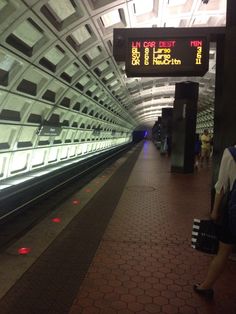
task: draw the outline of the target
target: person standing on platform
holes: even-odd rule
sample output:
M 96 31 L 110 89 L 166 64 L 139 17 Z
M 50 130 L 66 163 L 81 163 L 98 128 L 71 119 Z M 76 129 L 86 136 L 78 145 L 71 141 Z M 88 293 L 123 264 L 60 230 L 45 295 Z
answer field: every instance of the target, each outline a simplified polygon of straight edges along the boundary
M 211 213 L 211 219 L 215 221 L 219 219 L 220 214 L 222 214 L 222 221 L 220 229 L 219 244 L 219 248 L 217 254 L 213 259 L 208 269 L 208 272 L 203 282 L 199 284 L 195 284 L 193 288 L 195 292 L 207 298 L 212 298 L 214 293 L 213 288 L 214 284 L 221 274 L 225 267 L 228 259 L 234 248 L 236 243 L 236 235 L 231 232 L 229 224 L 231 218 L 229 217 L 228 203 L 223 210 L 223 213 L 219 213 L 222 206 L 224 196 L 231 192 L 234 186 L 236 178 L 236 145 L 231 149 L 233 150 L 232 154 L 228 148 L 225 149 L 222 158 L 220 166 L 218 180 L 215 186 L 216 192 L 214 202 L 213 209 Z
M 201 136 L 200 141 L 201 139 L 201 157 L 200 162 L 201 160 L 201 165 L 202 167 L 205 159 L 207 165 L 209 164 L 209 160 L 211 151 L 211 139 L 209 133 L 207 129 L 206 128 Z

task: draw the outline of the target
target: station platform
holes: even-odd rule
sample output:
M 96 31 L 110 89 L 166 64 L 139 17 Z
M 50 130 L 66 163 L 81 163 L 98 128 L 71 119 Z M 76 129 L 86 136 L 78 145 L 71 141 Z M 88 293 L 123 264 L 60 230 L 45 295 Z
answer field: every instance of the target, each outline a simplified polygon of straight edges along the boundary
M 111 314 L 152 313 L 175 314 L 236 314 L 236 262 L 229 260 L 227 267 L 215 286 L 215 295 L 213 300 L 207 301 L 194 293 L 192 286 L 203 279 L 212 256 L 197 251 L 191 248 L 191 235 L 193 219 L 207 217 L 210 209 L 211 169 L 204 167 L 192 174 L 174 174 L 170 172 L 170 159 L 166 156 L 162 156 L 150 140 L 138 144 L 129 152 L 105 170 L 85 187 L 63 203 L 24 235 L 0 254 L 0 314 L 21 314 L 62 314 L 89 314 L 96 313 Z M 18 254 L 21 247 L 28 248 L 28 254 Z

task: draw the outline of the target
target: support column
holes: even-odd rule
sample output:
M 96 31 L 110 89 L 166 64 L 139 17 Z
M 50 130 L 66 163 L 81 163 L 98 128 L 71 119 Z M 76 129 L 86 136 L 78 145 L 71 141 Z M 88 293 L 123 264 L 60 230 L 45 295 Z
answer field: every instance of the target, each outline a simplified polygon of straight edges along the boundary
M 160 149 L 161 143 L 161 117 L 158 117 L 158 119 L 155 123 L 152 129 L 152 137 L 153 141 L 157 148 L 158 149 Z
M 196 121 L 197 107 L 199 84 L 194 82 L 183 82 L 179 83 L 176 83 L 175 96 L 174 107 L 173 120 L 172 143 L 171 168 L 171 172 L 191 173 L 194 169 L 194 147 L 195 139 Z

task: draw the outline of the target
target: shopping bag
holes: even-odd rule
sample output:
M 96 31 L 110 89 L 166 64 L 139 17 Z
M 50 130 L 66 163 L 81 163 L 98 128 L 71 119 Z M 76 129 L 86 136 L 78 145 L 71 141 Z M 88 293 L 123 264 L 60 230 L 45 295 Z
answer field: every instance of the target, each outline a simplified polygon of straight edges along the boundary
M 192 247 L 195 249 L 205 253 L 212 254 L 216 254 L 218 250 L 219 242 L 219 226 L 215 224 L 212 220 L 206 220 L 194 219 L 193 223 L 192 234 Z

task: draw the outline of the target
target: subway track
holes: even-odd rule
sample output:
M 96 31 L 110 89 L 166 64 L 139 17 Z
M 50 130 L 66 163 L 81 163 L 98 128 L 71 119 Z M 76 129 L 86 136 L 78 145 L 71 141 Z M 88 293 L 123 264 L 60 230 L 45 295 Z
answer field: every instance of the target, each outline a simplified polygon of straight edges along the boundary
M 69 167 L 62 168 L 61 171 L 57 171 L 41 178 L 42 179 L 37 178 L 30 184 L 25 184 L 19 185 L 19 189 L 11 189 L 0 196 L 0 251 L 4 250 L 18 238 L 23 235 L 40 221 L 51 211 L 68 198 L 76 191 L 80 189 L 112 163 L 132 148 L 135 145 L 132 143 L 113 150 L 85 160 Z

